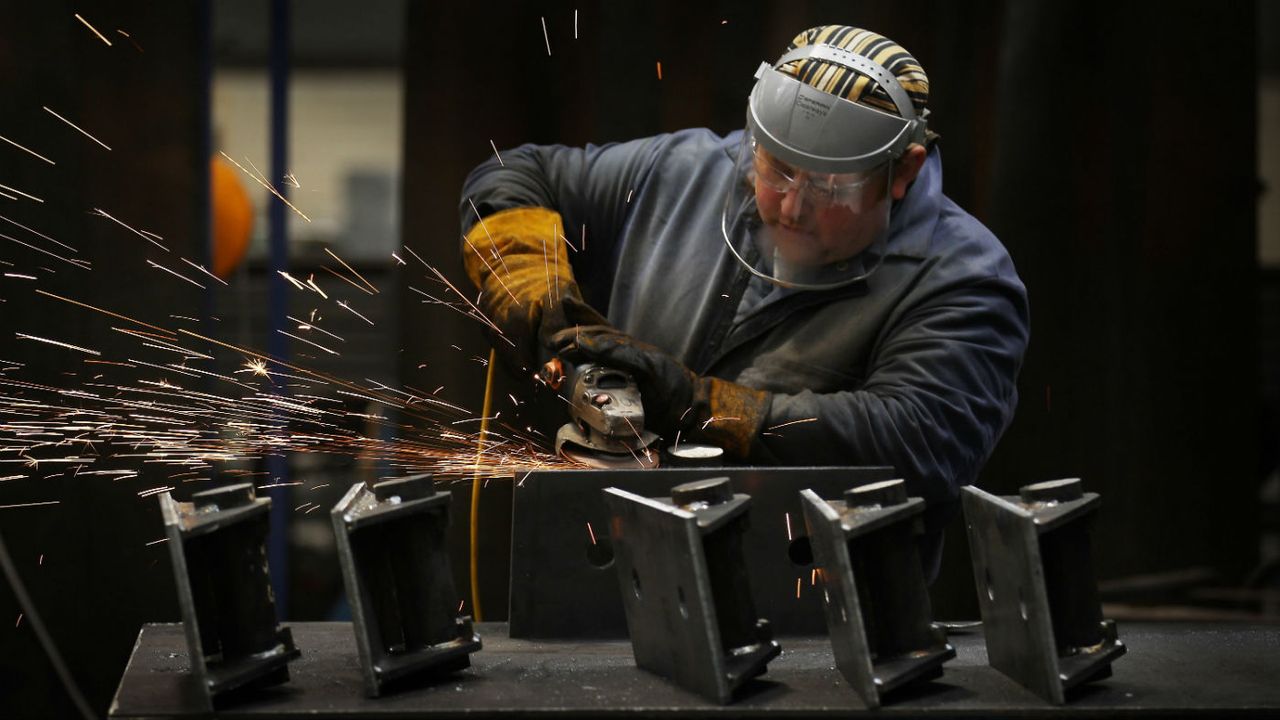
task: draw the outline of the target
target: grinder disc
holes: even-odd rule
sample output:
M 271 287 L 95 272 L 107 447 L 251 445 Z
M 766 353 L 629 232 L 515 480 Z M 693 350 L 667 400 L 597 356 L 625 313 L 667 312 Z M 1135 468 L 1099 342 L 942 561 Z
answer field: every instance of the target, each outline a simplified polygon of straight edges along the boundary
M 563 425 L 557 432 L 555 446 L 558 455 L 595 469 L 651 469 L 659 466 L 659 454 L 656 447 L 659 437 L 650 431 L 642 432 L 635 447 L 623 442 L 594 437 L 584 432 L 573 422 Z

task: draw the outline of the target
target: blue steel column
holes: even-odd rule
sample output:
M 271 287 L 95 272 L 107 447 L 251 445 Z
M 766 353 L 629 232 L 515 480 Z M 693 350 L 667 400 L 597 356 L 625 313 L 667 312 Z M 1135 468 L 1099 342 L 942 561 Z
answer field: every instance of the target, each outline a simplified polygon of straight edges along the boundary
M 289 0 L 271 0 L 269 65 L 271 110 L 270 129 L 271 182 L 283 196 L 288 193 L 288 187 L 281 180 L 287 172 L 289 62 L 291 25 Z M 268 309 L 269 315 L 267 349 L 272 357 L 287 361 L 288 347 L 286 338 L 277 331 L 285 328 L 288 298 L 285 281 L 278 271 L 286 271 L 288 266 L 288 246 L 286 206 L 275 199 L 270 199 L 268 221 L 269 229 L 270 259 Z M 268 555 L 278 618 L 287 619 L 289 603 L 288 526 L 289 522 L 289 487 L 281 487 L 269 491 L 272 501 Z M 265 458 L 269 484 L 288 483 L 287 460 L 282 454 L 273 454 Z
M 199 134 L 196 150 L 197 155 L 195 166 L 198 173 L 197 191 L 202 193 L 202 200 L 197 206 L 197 220 L 202 251 L 199 262 L 212 271 L 214 254 L 213 241 L 213 206 L 212 175 L 210 163 L 213 153 L 213 127 L 212 88 L 214 64 L 212 34 L 213 28 L 212 0 L 199 0 L 196 13 L 198 26 L 199 84 L 197 93 Z M 201 298 L 201 318 L 206 329 L 213 326 L 213 318 L 216 312 L 216 291 L 212 283 L 205 283 L 206 287 Z M 208 378 L 204 378 L 203 387 L 209 388 Z

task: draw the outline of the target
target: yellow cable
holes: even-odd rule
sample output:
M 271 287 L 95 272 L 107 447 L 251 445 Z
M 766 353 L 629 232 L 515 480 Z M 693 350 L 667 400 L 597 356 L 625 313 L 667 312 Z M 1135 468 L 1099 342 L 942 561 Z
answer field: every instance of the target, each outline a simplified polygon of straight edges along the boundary
M 482 407 L 481 420 L 477 447 L 476 468 L 473 478 L 470 511 L 470 578 L 474 621 L 479 622 L 483 621 L 480 598 L 478 572 L 479 563 L 478 534 L 479 507 L 481 486 L 480 469 L 491 409 L 496 359 L 496 350 L 491 349 L 488 360 L 485 389 Z

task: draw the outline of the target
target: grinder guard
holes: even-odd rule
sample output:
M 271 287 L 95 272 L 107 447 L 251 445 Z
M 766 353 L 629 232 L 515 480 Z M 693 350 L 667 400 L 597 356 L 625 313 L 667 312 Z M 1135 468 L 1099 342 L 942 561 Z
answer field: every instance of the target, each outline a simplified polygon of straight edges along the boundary
M 595 468 L 652 468 L 658 465 L 657 434 L 644 429 L 644 411 L 638 386 L 629 373 L 592 363 L 584 363 L 573 368 L 570 373 L 566 399 L 570 405 L 571 421 L 560 428 L 556 435 L 555 448 L 557 454 Z

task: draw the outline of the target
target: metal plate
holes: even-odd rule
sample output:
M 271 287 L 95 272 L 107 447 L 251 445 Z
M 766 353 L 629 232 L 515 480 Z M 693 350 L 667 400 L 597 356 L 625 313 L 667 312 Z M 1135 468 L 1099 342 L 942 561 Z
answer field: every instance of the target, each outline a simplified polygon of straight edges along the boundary
M 482 648 L 479 636 L 475 635 L 469 618 L 457 617 L 455 606 L 457 598 L 444 539 L 449 521 L 450 493 L 433 491 L 427 496 L 381 503 L 364 482 L 356 482 L 332 510 L 331 515 L 346 594 L 352 611 L 353 628 L 367 695 L 377 698 L 391 683 L 411 675 L 423 675 L 434 669 L 444 673 L 467 665 L 469 654 Z M 413 624 L 417 633 L 436 634 L 433 644 L 398 653 L 388 652 L 376 605 L 380 594 L 394 596 L 404 587 L 415 588 L 413 609 L 402 606 L 392 616 L 394 624 Z M 398 526 L 399 532 L 383 537 L 377 544 L 359 549 L 357 535 L 364 535 L 366 544 L 381 535 L 369 536 L 371 531 L 385 530 L 389 524 Z M 398 554 L 400 562 L 387 565 L 382 571 L 360 564 Z M 408 533 L 415 527 L 430 530 L 422 536 Z M 451 634 L 441 629 L 441 624 L 455 631 Z
M 224 509 L 197 510 L 192 503 L 176 501 L 168 491 L 158 496 L 191 660 L 189 671 L 197 681 L 208 709 L 245 687 L 275 684 L 289 680 L 287 664 L 300 656 L 289 629 L 277 624 L 265 548 L 271 500 L 250 495 L 246 505 Z M 245 654 L 242 647 L 221 663 L 206 660 L 206 644 L 224 642 L 243 643 L 254 637 L 262 650 Z M 201 617 L 201 612 L 214 613 L 215 617 Z M 236 611 L 253 611 L 245 616 Z M 221 617 L 216 614 L 225 613 L 234 617 Z
M 677 507 L 622 491 L 607 490 L 605 499 L 613 517 L 610 529 L 618 548 L 614 572 L 631 630 L 630 634 L 636 666 L 667 678 L 714 701 L 724 703 L 730 699 L 733 689 L 728 682 L 710 582 L 696 516 Z
M 865 509 L 854 516 L 842 515 L 846 508 L 844 501 L 827 502 L 808 489 L 802 493 L 806 525 L 812 535 L 811 543 L 823 590 L 829 631 L 838 669 L 870 709 L 879 707 L 885 694 L 916 680 L 940 672 L 941 664 L 955 656 L 955 650 L 945 642 L 945 630 L 932 624 L 928 596 L 915 548 L 899 540 L 910 535 L 910 526 L 924 511 L 920 497 L 879 509 Z M 923 637 L 916 631 L 906 638 L 895 638 L 896 656 L 876 656 L 869 632 L 902 632 L 904 622 L 907 627 L 929 628 Z M 851 550 L 850 542 L 866 539 L 869 534 L 881 535 L 896 530 L 900 531 L 883 538 L 880 550 Z M 865 616 L 859 583 L 880 611 Z M 859 570 L 855 572 L 855 554 L 860 552 Z
M 962 493 L 963 511 L 972 555 L 975 583 L 978 593 L 984 631 L 991 665 L 1042 697 L 1060 705 L 1065 700 L 1059 670 L 1036 525 L 1032 514 L 1014 503 L 974 487 L 964 487 Z
M 963 493 L 964 513 L 972 553 L 975 578 L 992 665 L 1052 703 L 1066 703 L 1068 692 L 1089 681 L 1111 676 L 1111 662 L 1126 653 L 1125 644 L 1118 639 L 1114 623 L 1102 619 L 1089 557 L 1087 529 L 1073 524 L 1077 534 L 1070 542 L 1060 536 L 1052 543 L 1048 537 L 1069 531 L 1064 525 L 1085 521 L 1101 502 L 1097 493 L 1086 493 L 1068 502 L 1028 506 L 1016 497 L 999 497 L 968 486 Z M 1056 587 L 1052 594 L 1056 606 L 1050 604 L 1050 587 Z M 1072 648 L 1059 652 L 1059 643 Z M 1091 629 L 1082 636 L 1081 631 L 1087 625 Z
M 799 496 L 800 489 L 809 488 L 832 498 L 850 487 L 896 477 L 891 467 L 815 467 L 807 468 L 679 468 L 648 470 L 590 470 L 533 472 L 516 478 L 513 506 L 509 632 L 513 638 L 569 639 L 626 637 L 626 624 L 622 601 L 612 567 L 613 555 L 606 531 L 609 515 L 601 490 L 611 486 L 648 497 L 668 496 L 672 486 L 697 479 L 721 476 L 730 477 L 734 492 L 752 496 L 749 524 L 744 540 L 757 614 L 771 622 L 776 635 L 826 634 L 820 591 L 812 582 L 812 571 Z
M 801 492 L 805 522 L 812 535 L 812 546 L 815 562 L 823 574 L 821 586 L 824 596 L 824 609 L 837 667 L 845 678 L 869 708 L 879 707 L 879 694 L 877 690 L 851 561 L 839 514 L 824 500 L 811 490 Z

